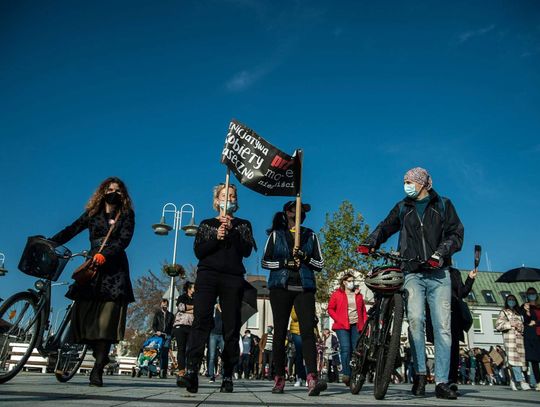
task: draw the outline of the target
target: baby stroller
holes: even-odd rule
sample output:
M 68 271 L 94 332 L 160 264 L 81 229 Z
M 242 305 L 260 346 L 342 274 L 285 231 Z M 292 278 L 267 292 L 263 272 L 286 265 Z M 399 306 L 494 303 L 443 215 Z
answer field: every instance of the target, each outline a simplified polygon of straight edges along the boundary
M 132 368 L 132 377 L 146 375 L 150 378 L 158 375 L 158 370 L 157 366 L 159 363 L 161 350 L 163 345 L 164 339 L 159 336 L 152 336 L 145 341 L 138 357 L 137 366 Z

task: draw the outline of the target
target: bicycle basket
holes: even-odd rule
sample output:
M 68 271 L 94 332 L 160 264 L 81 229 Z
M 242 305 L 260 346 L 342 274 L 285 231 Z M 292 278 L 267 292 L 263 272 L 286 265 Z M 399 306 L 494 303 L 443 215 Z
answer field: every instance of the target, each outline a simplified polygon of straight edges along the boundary
M 24 273 L 36 277 L 53 281 L 57 281 L 70 258 L 71 251 L 55 242 L 46 239 L 40 236 L 31 236 L 28 239 L 19 263 L 18 268 Z
M 397 267 L 385 265 L 387 266 L 380 266 L 374 267 L 372 271 L 366 276 L 365 281 L 366 286 L 374 292 L 385 293 L 391 293 L 397 291 L 403 286 L 404 280 L 403 272 Z

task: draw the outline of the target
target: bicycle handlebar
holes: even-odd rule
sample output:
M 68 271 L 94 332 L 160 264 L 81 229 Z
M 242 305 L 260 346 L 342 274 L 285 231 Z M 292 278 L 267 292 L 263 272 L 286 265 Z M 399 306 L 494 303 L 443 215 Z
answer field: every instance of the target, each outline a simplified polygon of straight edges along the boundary
M 383 258 L 397 263 L 404 262 L 413 262 L 424 263 L 426 262 L 418 257 L 414 258 L 407 258 L 400 256 L 399 252 L 395 251 L 390 252 L 386 252 L 379 250 L 375 250 L 377 251 L 370 252 L 364 255 L 370 256 L 376 259 Z
M 73 253 L 64 257 L 64 259 L 72 259 L 76 257 L 83 257 L 87 259 L 91 259 L 93 257 L 89 255 L 89 251 L 88 250 L 84 250 L 82 251 L 77 253 Z

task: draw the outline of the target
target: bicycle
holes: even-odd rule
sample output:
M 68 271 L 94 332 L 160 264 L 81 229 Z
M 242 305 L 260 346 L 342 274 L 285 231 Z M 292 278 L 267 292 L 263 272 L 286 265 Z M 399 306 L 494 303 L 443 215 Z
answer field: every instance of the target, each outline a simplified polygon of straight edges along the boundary
M 22 369 L 30 357 L 35 347 L 41 356 L 50 360 L 56 359 L 54 370 L 56 379 L 61 382 L 67 382 L 75 375 L 82 363 L 87 351 L 87 345 L 73 343 L 70 326 L 73 302 L 68 306 L 57 331 L 53 333 L 51 329 L 50 317 L 51 313 L 51 286 L 63 284 L 56 283 L 66 264 L 69 260 L 77 257 L 89 258 L 87 251 L 72 254 L 70 250 L 40 236 L 29 237 L 18 268 L 25 273 L 39 278 L 35 283 L 33 288 L 14 294 L 0 305 L 0 384 L 8 381 L 15 377 Z M 24 352 L 19 359 L 13 349 L 17 347 L 23 349 L 26 345 Z
M 351 357 L 351 363 L 350 390 L 352 394 L 359 394 L 368 375 L 374 372 L 374 397 L 378 400 L 384 399 L 389 385 L 399 351 L 402 324 L 404 313 L 403 274 L 398 264 L 402 262 L 418 261 L 418 260 L 404 258 L 395 253 L 388 253 L 380 251 L 376 251 L 368 254 L 376 259 L 382 258 L 392 263 L 374 267 L 366 277 L 366 284 L 374 294 L 374 304 L 367 313 L 368 318 L 363 328 Z

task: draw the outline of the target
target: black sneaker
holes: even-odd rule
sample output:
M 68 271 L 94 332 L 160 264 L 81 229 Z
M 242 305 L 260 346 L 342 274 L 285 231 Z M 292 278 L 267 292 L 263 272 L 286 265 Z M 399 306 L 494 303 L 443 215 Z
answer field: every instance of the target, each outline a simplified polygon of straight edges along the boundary
M 426 375 L 421 374 L 419 375 L 415 375 L 414 379 L 413 380 L 413 385 L 411 391 L 413 395 L 422 397 L 425 396 L 426 376 Z
M 177 377 L 176 383 L 178 387 L 185 387 L 189 393 L 198 393 L 198 376 L 196 372 L 191 370 L 187 370 L 185 374 Z
M 446 399 L 457 399 L 457 395 L 455 391 L 450 388 L 450 386 L 446 383 L 440 383 L 436 385 L 435 392 L 437 398 Z
M 220 392 L 224 392 L 231 393 L 233 392 L 233 382 L 231 377 L 224 377 L 220 388 Z
M 214 383 L 216 379 L 215 376 L 211 376 L 209 380 L 210 383 Z

